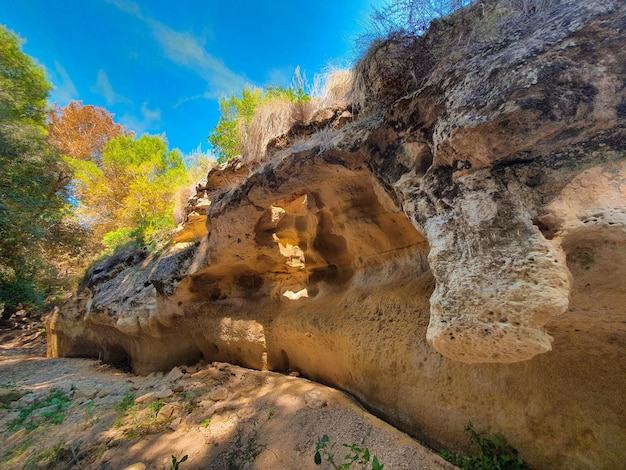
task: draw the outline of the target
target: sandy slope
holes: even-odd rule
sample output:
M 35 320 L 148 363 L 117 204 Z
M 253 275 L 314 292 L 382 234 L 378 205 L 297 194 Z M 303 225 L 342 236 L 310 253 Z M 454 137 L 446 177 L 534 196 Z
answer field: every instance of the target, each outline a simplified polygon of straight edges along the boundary
M 409 437 L 368 413 L 346 394 L 302 378 L 251 370 L 223 363 L 177 367 L 168 373 L 140 377 L 113 369 L 96 361 L 80 359 L 46 359 L 41 355 L 45 348 L 40 335 L 33 333 L 21 335 L 5 330 L 0 333 L 0 397 L 12 391 L 24 396 L 0 411 L 0 466 L 7 469 L 40 468 L 122 469 L 138 463 L 134 468 L 170 469 L 172 456 L 189 458 L 179 465 L 181 469 L 299 469 L 332 468 L 328 461 L 317 467 L 314 462 L 315 445 L 324 434 L 328 434 L 338 465 L 349 451 L 341 444 L 359 444 L 365 437 L 366 447 L 389 469 L 444 469 L 453 467 Z M 44 401 L 54 389 L 65 392 L 60 404 L 63 421 L 58 424 L 57 404 Z M 9 424 L 20 418 L 20 410 L 33 409 L 18 426 L 8 430 Z M 132 395 L 135 403 L 123 412 L 119 404 Z M 372 468 L 356 465 L 352 468 Z

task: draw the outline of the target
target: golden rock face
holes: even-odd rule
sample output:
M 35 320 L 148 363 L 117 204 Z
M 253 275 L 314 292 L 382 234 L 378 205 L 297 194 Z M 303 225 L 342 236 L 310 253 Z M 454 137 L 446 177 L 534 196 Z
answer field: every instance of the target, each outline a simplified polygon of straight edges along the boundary
M 290 371 L 347 390 L 386 420 L 433 446 L 465 446 L 464 426 L 471 420 L 480 429 L 504 434 L 534 468 L 618 468 L 623 462 L 623 444 L 626 440 L 625 414 L 626 280 L 626 95 L 626 29 L 619 25 L 626 13 L 623 1 L 565 3 L 534 18 L 534 25 L 492 44 L 469 43 L 452 62 L 439 52 L 416 90 L 407 90 L 381 113 L 369 115 L 329 135 L 309 133 L 298 142 L 291 133 L 271 161 L 253 170 L 233 164 L 210 173 L 178 242 L 157 259 L 135 255 L 93 269 L 77 296 L 49 324 L 50 355 L 100 355 L 109 361 L 129 360 L 135 372 L 146 373 L 196 361 L 226 361 L 260 370 Z M 440 40 L 426 34 L 425 45 Z

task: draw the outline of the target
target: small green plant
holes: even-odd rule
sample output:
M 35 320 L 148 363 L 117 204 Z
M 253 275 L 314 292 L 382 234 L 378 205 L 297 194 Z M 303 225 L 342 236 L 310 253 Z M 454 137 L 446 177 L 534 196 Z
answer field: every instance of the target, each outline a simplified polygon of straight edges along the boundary
M 99 418 L 95 416 L 95 412 L 94 411 L 95 407 L 95 403 L 94 400 L 90 400 L 85 404 L 84 411 L 84 419 L 86 423 L 91 422 L 93 422 L 91 424 L 98 422 Z
M 363 465 L 367 466 L 371 462 L 371 470 L 383 470 L 385 464 L 381 464 L 376 456 L 371 456 L 370 450 L 366 447 L 365 442 L 367 436 L 363 438 L 359 444 L 354 444 L 350 445 L 346 444 L 341 445 L 350 451 L 344 458 L 342 463 L 335 462 L 335 455 L 333 451 L 336 445 L 334 443 L 329 446 L 329 438 L 327 434 L 317 441 L 316 450 L 314 457 L 314 461 L 316 465 L 321 465 L 324 459 L 336 470 L 347 470 L 351 468 L 353 464 Z
M 153 422 L 157 421 L 157 417 L 159 412 L 163 407 L 165 404 L 162 400 L 157 399 L 157 400 L 151 400 L 148 406 L 151 412 L 151 418 Z
M 124 417 L 128 414 L 135 411 L 135 395 L 129 392 L 123 399 L 115 408 L 118 414 L 118 416 L 114 424 L 115 427 L 119 427 L 122 425 Z
M 244 443 L 244 437 L 242 428 L 238 427 L 236 436 L 235 449 L 229 452 L 227 470 L 239 470 L 243 468 L 245 464 L 254 461 L 256 458 L 267 446 L 263 444 L 258 444 L 258 434 L 256 428 L 257 422 L 253 422 L 253 430 L 248 435 Z
M 13 459 L 18 458 L 31 446 L 33 442 L 33 438 L 29 438 L 24 441 L 16 445 L 0 457 L 0 464 L 9 462 Z
M 131 421 L 123 433 L 126 439 L 130 440 L 134 440 L 139 437 L 152 434 L 156 434 L 164 431 L 170 423 L 170 419 L 158 419 L 158 413 L 166 403 L 159 399 L 152 399 L 144 406 L 137 410 L 136 406 L 131 408 L 133 412 Z M 119 427 L 122 423 L 120 418 L 119 423 Z
M 42 399 L 36 400 L 27 407 L 19 410 L 19 416 L 7 425 L 8 429 L 12 430 L 20 426 L 24 425 L 27 431 L 32 431 L 42 424 L 48 423 L 53 424 L 59 424 L 63 422 L 65 409 L 71 405 L 71 398 L 70 394 L 60 390 L 53 389 Z M 35 417 L 32 416 L 35 410 L 46 409 Z
M 200 426 L 205 427 L 205 428 L 208 427 L 212 419 L 208 418 L 204 420 L 200 423 Z
M 41 468 L 66 468 L 66 464 L 70 461 L 70 451 L 61 445 L 61 442 L 55 445 L 44 449 L 31 455 L 25 462 L 23 468 L 26 470 Z
M 275 415 L 275 411 L 274 408 L 269 408 L 267 411 L 267 419 L 269 420 Z
M 121 414 L 125 414 L 128 410 L 134 406 L 135 400 L 135 395 L 131 393 L 126 395 L 125 396 L 121 402 L 115 408 L 117 412 Z
M 442 451 L 439 454 L 446 460 L 457 466 L 463 470 L 527 470 L 528 467 L 518 455 L 518 451 L 508 443 L 506 439 L 500 434 L 496 434 L 488 438 L 483 438 L 475 431 L 470 421 L 465 428 L 465 432 L 469 435 L 471 443 L 479 447 L 480 455 L 473 457 L 468 457 L 453 453 Z
M 191 393 L 187 392 L 183 392 L 181 396 L 185 403 L 184 406 L 186 412 L 188 413 L 192 413 L 193 411 L 197 406 L 197 401 L 195 396 Z
M 170 468 L 170 470 L 178 470 L 180 465 L 188 459 L 188 455 L 183 456 L 179 461 L 173 454 L 171 457 L 172 458 L 172 462 Z

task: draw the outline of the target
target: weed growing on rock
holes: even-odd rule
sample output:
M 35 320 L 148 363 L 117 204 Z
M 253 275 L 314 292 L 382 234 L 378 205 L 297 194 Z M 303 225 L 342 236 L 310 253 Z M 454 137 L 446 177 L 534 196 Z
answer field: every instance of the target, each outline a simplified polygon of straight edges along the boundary
M 473 457 L 462 456 L 458 454 L 441 451 L 440 455 L 446 460 L 457 466 L 463 470 L 527 470 L 528 467 L 518 455 L 518 451 L 510 445 L 502 435 L 496 434 L 488 438 L 483 438 L 475 431 L 471 422 L 465 427 L 465 432 L 469 434 L 471 443 L 479 447 L 480 452 L 479 456 Z
M 70 454 L 69 450 L 62 446 L 61 443 L 57 443 L 56 445 L 46 448 L 34 454 L 25 461 L 23 468 L 26 470 L 43 468 L 52 469 L 58 469 L 67 468 L 67 464 L 70 460 Z
M 166 403 L 159 399 L 154 399 L 150 401 L 142 408 L 136 412 L 129 428 L 125 429 L 123 435 L 130 440 L 134 440 L 139 437 L 151 434 L 156 434 L 164 431 L 170 423 L 170 419 L 158 419 L 158 413 L 165 404 Z
M 172 462 L 170 468 L 170 470 L 178 470 L 181 463 L 185 462 L 188 458 L 188 455 L 183 456 L 179 461 L 174 455 L 171 456 Z
M 331 464 L 334 469 L 339 470 L 347 470 L 351 468 L 353 464 L 362 465 L 367 466 L 371 462 L 371 470 L 383 470 L 385 464 L 381 464 L 376 456 L 372 457 L 369 449 L 365 445 L 366 437 L 363 438 L 359 444 L 354 444 L 350 445 L 346 444 L 341 445 L 349 450 L 349 453 L 344 457 L 343 462 L 339 464 L 335 462 L 335 454 L 332 452 L 337 444 L 332 443 L 329 447 L 329 439 L 328 435 L 324 435 L 316 444 L 316 451 L 314 457 L 314 461 L 316 465 L 320 465 L 324 459 Z
M 20 456 L 30 447 L 33 442 L 32 438 L 30 438 L 17 445 L 0 457 L 0 464 L 3 464 L 12 460 Z
M 254 422 L 252 431 L 248 435 L 244 443 L 243 431 L 241 427 L 238 427 L 236 436 L 235 449 L 229 452 L 227 458 L 227 470 L 240 470 L 244 468 L 245 464 L 254 461 L 256 458 L 267 446 L 263 444 L 258 444 L 258 434 L 256 430 L 256 422 Z
M 125 414 L 128 410 L 134 406 L 135 399 L 135 395 L 133 394 L 127 394 L 123 399 L 121 403 L 116 406 L 116 411 L 121 414 Z
M 118 413 L 118 417 L 113 425 L 116 427 L 121 427 L 123 419 L 126 415 L 135 410 L 135 394 L 127 394 L 119 404 L 114 408 Z
M 159 400 L 154 400 L 150 402 L 148 406 L 151 411 L 152 415 L 152 420 L 153 422 L 157 420 L 158 413 L 165 404 L 163 401 Z
M 184 401 L 184 407 L 187 413 L 192 413 L 193 411 L 197 406 L 197 400 L 195 396 L 188 392 L 182 392 L 184 393 L 180 396 Z

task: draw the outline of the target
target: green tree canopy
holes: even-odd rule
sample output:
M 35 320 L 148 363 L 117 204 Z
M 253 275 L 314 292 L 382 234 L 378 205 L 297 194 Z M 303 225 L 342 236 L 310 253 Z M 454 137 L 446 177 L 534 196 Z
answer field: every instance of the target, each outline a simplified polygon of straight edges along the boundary
M 188 181 L 182 154 L 177 150 L 169 151 L 165 137 L 145 135 L 138 138 L 131 135 L 121 135 L 108 141 L 98 161 L 66 158 L 74 173 L 72 188 L 78 203 L 78 212 L 84 223 L 88 224 L 94 233 L 102 237 L 105 244 L 111 247 L 131 238 L 136 238 L 143 242 L 148 243 L 165 229 L 173 227 L 173 204 L 175 192 Z
M 39 254 L 39 244 L 61 216 L 60 210 L 64 203 L 64 191 L 67 181 L 62 159 L 46 140 L 45 120 L 47 112 L 47 97 L 51 87 L 45 77 L 43 69 L 21 50 L 21 45 L 17 36 L 0 25 L 0 304 L 4 304 L 5 309 L 19 305 L 35 305 L 41 302 L 46 293 L 42 282 L 45 265 Z

